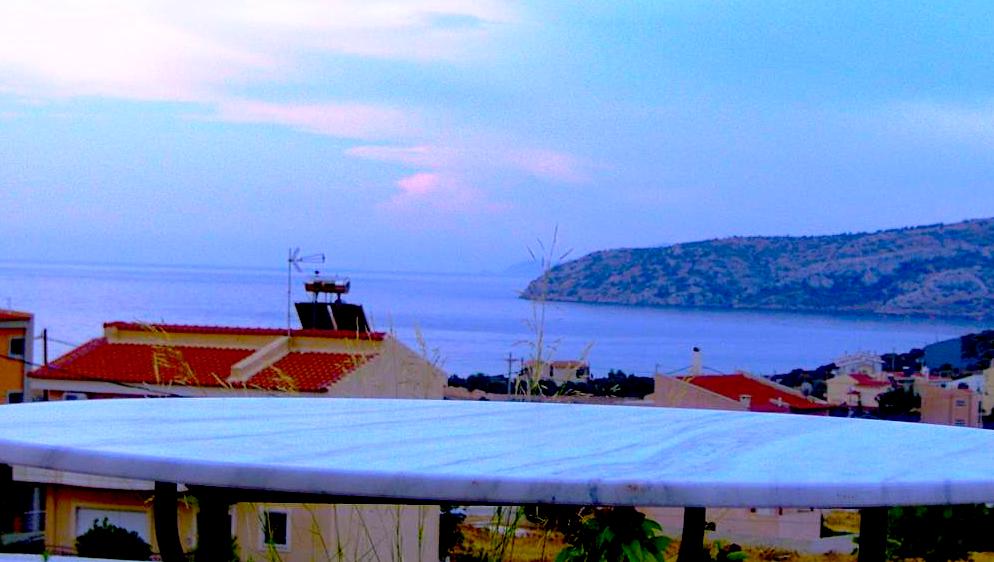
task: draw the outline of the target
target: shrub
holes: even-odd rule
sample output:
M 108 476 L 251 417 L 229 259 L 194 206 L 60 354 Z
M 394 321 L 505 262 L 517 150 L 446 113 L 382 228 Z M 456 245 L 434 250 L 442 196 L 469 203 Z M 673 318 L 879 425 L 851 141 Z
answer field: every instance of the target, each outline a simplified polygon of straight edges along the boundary
M 151 546 L 147 543 L 136 533 L 109 523 L 105 517 L 101 523 L 94 519 L 94 524 L 91 528 L 76 539 L 76 549 L 79 556 L 84 557 L 127 560 L 151 560 Z

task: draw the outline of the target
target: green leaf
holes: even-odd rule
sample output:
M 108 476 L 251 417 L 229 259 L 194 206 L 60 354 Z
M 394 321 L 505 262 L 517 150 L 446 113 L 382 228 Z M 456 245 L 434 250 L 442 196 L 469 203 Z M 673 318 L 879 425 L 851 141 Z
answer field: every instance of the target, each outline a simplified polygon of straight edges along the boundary
M 560 551 L 555 560 L 555 562 L 573 562 L 582 560 L 582 552 L 575 547 L 571 546 L 567 546 Z
M 626 560 L 630 562 L 643 562 L 646 558 L 643 550 L 640 544 L 636 541 L 633 541 L 621 546 L 621 548 Z
M 668 548 L 672 541 L 671 537 L 663 536 L 658 536 L 651 539 L 651 543 L 653 546 L 653 548 L 660 552 L 664 552 Z
M 650 536 L 654 535 L 658 532 L 662 532 L 662 528 L 660 524 L 650 519 L 646 518 L 642 524 L 642 528 L 644 533 Z

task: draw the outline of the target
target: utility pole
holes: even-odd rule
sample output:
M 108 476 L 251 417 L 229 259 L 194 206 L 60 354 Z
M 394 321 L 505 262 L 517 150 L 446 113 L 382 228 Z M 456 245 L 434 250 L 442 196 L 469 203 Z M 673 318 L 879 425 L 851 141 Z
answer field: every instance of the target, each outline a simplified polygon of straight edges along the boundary
M 509 352 L 506 360 L 508 364 L 507 379 L 507 395 L 510 396 L 512 389 L 512 384 L 511 382 L 513 365 L 514 359 L 511 352 Z

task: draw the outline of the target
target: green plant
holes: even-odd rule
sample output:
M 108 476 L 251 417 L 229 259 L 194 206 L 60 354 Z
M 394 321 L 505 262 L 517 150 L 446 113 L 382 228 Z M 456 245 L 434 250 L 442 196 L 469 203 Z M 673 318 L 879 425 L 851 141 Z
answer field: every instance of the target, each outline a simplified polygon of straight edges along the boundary
M 531 341 L 519 342 L 530 346 L 531 368 L 527 374 L 526 380 L 522 381 L 520 377 L 515 383 L 515 394 L 524 394 L 528 395 L 541 394 L 540 378 L 542 373 L 553 355 L 557 346 L 557 342 L 548 342 L 545 329 L 546 313 L 546 305 L 548 298 L 549 282 L 552 269 L 573 251 L 569 250 L 557 256 L 558 224 L 553 231 L 552 239 L 547 248 L 540 238 L 537 242 L 540 252 L 536 254 L 530 247 L 528 250 L 532 259 L 540 265 L 542 273 L 538 281 L 538 289 L 532 297 L 532 317 L 528 324 L 529 329 L 533 332 L 534 336 Z
M 895 507 L 888 510 L 888 556 L 893 559 L 920 558 L 927 562 L 941 562 L 966 559 L 971 551 L 987 551 L 994 547 L 994 540 L 990 536 L 989 530 L 994 523 L 994 509 L 983 504 Z
M 709 559 L 715 562 L 723 562 L 742 561 L 747 559 L 747 555 L 738 544 L 734 543 L 727 544 L 722 541 L 718 540 L 713 543 L 711 551 L 708 553 Z M 779 551 L 775 549 L 768 548 L 761 552 L 760 559 L 765 560 L 774 560 Z
M 665 561 L 665 551 L 671 540 L 662 534 L 662 529 L 660 525 L 632 507 L 607 507 L 595 509 L 584 517 L 579 526 L 566 537 L 569 546 L 563 549 L 557 557 L 555 562 L 622 562 Z
M 94 520 L 93 527 L 81 535 L 76 540 L 76 551 L 82 557 L 129 560 L 149 560 L 152 554 L 151 546 L 136 533 L 109 523 L 108 519 L 104 517 L 103 521 Z

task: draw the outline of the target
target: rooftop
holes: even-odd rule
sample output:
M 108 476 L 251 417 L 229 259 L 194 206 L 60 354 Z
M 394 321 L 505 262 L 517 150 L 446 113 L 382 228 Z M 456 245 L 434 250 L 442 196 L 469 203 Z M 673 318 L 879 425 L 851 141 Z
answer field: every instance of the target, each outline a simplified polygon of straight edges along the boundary
M 328 388 L 375 357 L 377 348 L 350 349 L 338 343 L 325 349 L 292 350 L 285 337 L 287 331 L 279 329 L 167 325 L 145 325 L 136 323 L 113 322 L 105 324 L 109 337 L 94 339 L 30 374 L 32 378 L 42 380 L 93 382 L 105 382 L 127 385 L 179 386 L 325 393 Z M 293 330 L 291 335 L 335 340 L 356 339 L 382 341 L 383 333 L 361 334 L 320 330 Z M 151 336 L 149 342 L 131 338 L 119 341 L 112 336 L 115 330 L 137 331 Z M 273 336 L 269 342 L 249 344 L 242 341 L 232 341 L 231 336 Z M 168 335 L 191 334 L 218 336 L 172 343 Z
M 855 373 L 848 376 L 853 378 L 859 386 L 874 387 L 887 387 L 892 385 L 887 381 L 877 379 L 869 375 L 860 373 Z
M 29 313 L 6 309 L 0 309 L 0 321 L 28 321 L 32 319 L 32 315 Z
M 235 335 L 264 336 L 280 336 L 288 334 L 288 330 L 284 328 L 212 326 L 200 325 L 158 324 L 115 321 L 103 324 L 105 329 L 109 328 L 130 331 L 160 332 L 178 334 Z M 382 332 L 360 332 L 340 330 L 291 329 L 289 335 L 296 337 L 304 337 L 338 339 L 348 339 L 382 341 L 386 334 Z
M 749 396 L 749 410 L 759 412 L 788 412 L 794 410 L 822 410 L 830 406 L 823 401 L 804 396 L 793 389 L 741 373 L 734 374 L 700 375 L 679 376 L 679 379 L 734 400 L 739 400 L 744 396 Z

